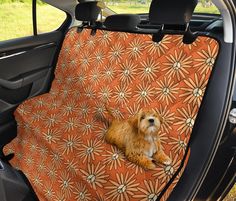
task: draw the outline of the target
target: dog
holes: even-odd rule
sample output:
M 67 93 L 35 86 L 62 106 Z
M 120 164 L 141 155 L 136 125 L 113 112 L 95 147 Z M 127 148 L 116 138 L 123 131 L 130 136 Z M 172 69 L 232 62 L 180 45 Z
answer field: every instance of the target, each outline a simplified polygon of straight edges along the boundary
M 152 170 L 156 168 L 156 163 L 160 163 L 166 165 L 171 164 L 171 160 L 164 152 L 161 145 L 158 133 L 162 122 L 162 119 L 158 113 L 153 110 L 140 110 L 137 114 L 130 118 L 126 120 L 121 120 L 115 119 L 110 111 L 108 110 L 109 114 L 113 117 L 113 119 L 105 135 L 105 140 L 109 143 L 117 146 L 121 150 L 123 151 L 127 159 L 132 162 L 146 169 Z

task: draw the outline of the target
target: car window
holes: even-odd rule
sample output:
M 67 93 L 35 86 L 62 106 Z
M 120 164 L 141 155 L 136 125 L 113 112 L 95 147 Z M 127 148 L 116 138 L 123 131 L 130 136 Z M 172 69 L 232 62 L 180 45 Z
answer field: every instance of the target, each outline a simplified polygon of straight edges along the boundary
M 28 36 L 33 36 L 33 30 L 32 7 L 32 0 L 0 0 L 0 41 L 18 38 Z M 37 0 L 36 10 L 37 14 L 37 19 L 36 17 L 37 25 L 37 33 L 42 33 L 54 31 L 56 29 L 63 23 L 66 18 L 66 14 L 62 11 L 51 6 L 39 0 Z
M 33 30 L 32 25 L 33 27 L 32 20 L 32 5 L 31 1 L 18 1 L 4 0 L 0 0 L 0 41 L 16 38 L 22 37 L 29 36 L 33 34 Z
M 37 0 L 37 7 L 36 5 L 37 11 L 37 30 L 38 34 L 42 33 L 49 32 L 53 31 L 59 28 L 65 20 L 66 18 L 66 13 L 52 6 L 45 3 L 40 0 Z
M 112 10 L 117 13 L 148 13 L 151 1 L 152 0 L 126 0 L 118 1 L 112 0 L 108 0 L 106 1 L 105 2 L 106 6 Z M 219 14 L 219 12 L 217 8 L 211 1 L 212 0 L 199 0 L 199 2 L 194 12 L 197 13 L 204 13 L 215 14 Z

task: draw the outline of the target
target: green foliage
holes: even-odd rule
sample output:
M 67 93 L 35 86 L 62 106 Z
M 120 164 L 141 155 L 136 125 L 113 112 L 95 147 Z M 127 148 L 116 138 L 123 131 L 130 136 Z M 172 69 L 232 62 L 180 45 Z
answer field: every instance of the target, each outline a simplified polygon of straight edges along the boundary
M 32 1 L 33 0 L 0 0 L 0 4 L 7 3 L 30 3 L 31 5 Z
M 18 1 L 18 2 L 5 3 L 1 4 L 0 2 L 0 41 L 21 37 L 28 36 L 32 35 L 33 30 L 32 29 L 32 5 L 28 3 L 23 3 Z M 65 14 L 57 9 L 48 5 L 40 4 L 37 5 L 38 27 L 38 33 L 42 33 L 52 31 L 59 27 L 65 19 Z
M 133 4 L 135 3 L 129 3 L 125 2 L 127 3 L 115 3 L 117 4 L 110 3 L 106 5 L 109 7 L 109 8 L 117 13 L 148 13 L 149 11 L 149 3 L 145 4 L 139 3 Z M 195 10 L 195 13 L 203 13 L 218 14 L 219 12 L 217 8 L 213 5 L 209 6 L 206 7 L 201 4 L 198 4 Z
M 152 1 L 150 0 L 104 0 L 104 2 L 109 3 L 113 5 L 119 3 L 123 3 L 136 4 L 134 5 L 139 4 L 148 4 Z M 199 1 L 202 5 L 203 6 L 205 7 L 212 6 L 211 0 L 199 0 Z
M 224 200 L 225 201 L 235 201 L 236 199 L 236 183 L 234 186 Z
M 109 8 L 117 13 L 148 13 L 151 0 L 104 0 L 104 1 Z M 219 12 L 217 8 L 212 4 L 211 0 L 199 0 L 199 4 L 197 6 L 195 10 L 195 12 L 200 13 L 205 13 L 218 14 Z

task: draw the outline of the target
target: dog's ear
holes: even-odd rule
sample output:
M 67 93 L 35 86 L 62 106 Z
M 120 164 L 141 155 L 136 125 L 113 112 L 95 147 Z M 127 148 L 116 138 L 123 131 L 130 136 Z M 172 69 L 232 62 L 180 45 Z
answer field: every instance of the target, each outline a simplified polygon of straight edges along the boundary
M 129 119 L 130 124 L 132 124 L 132 126 L 133 126 L 138 129 L 139 129 L 140 122 L 142 114 L 142 109 L 132 117 Z
M 136 113 L 135 115 L 131 117 L 128 121 L 133 127 L 138 128 L 138 116 Z
M 140 125 L 141 119 L 143 112 L 143 111 L 141 108 L 140 110 L 137 115 L 138 115 L 137 119 L 138 121 L 137 125 L 138 131 L 138 135 L 140 132 Z

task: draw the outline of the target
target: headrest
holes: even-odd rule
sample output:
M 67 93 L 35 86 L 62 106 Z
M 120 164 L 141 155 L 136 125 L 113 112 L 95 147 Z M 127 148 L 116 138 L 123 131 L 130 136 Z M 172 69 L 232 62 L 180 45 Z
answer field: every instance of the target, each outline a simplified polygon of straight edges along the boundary
M 98 1 L 92 1 L 88 2 L 82 2 L 77 5 L 75 11 L 75 15 L 76 19 L 80 21 L 93 22 L 97 20 L 98 16 L 101 11 L 101 8 L 97 6 Z
M 119 30 L 127 31 L 131 31 L 137 29 L 137 25 L 141 22 L 140 17 L 138 15 L 128 14 L 115 14 L 117 15 L 112 15 L 107 17 L 104 23 L 104 24 L 108 29 L 120 31 Z
M 183 25 L 190 22 L 193 12 L 198 2 L 198 0 L 153 0 L 150 7 L 149 16 L 149 22 L 152 24 L 160 24 Z

